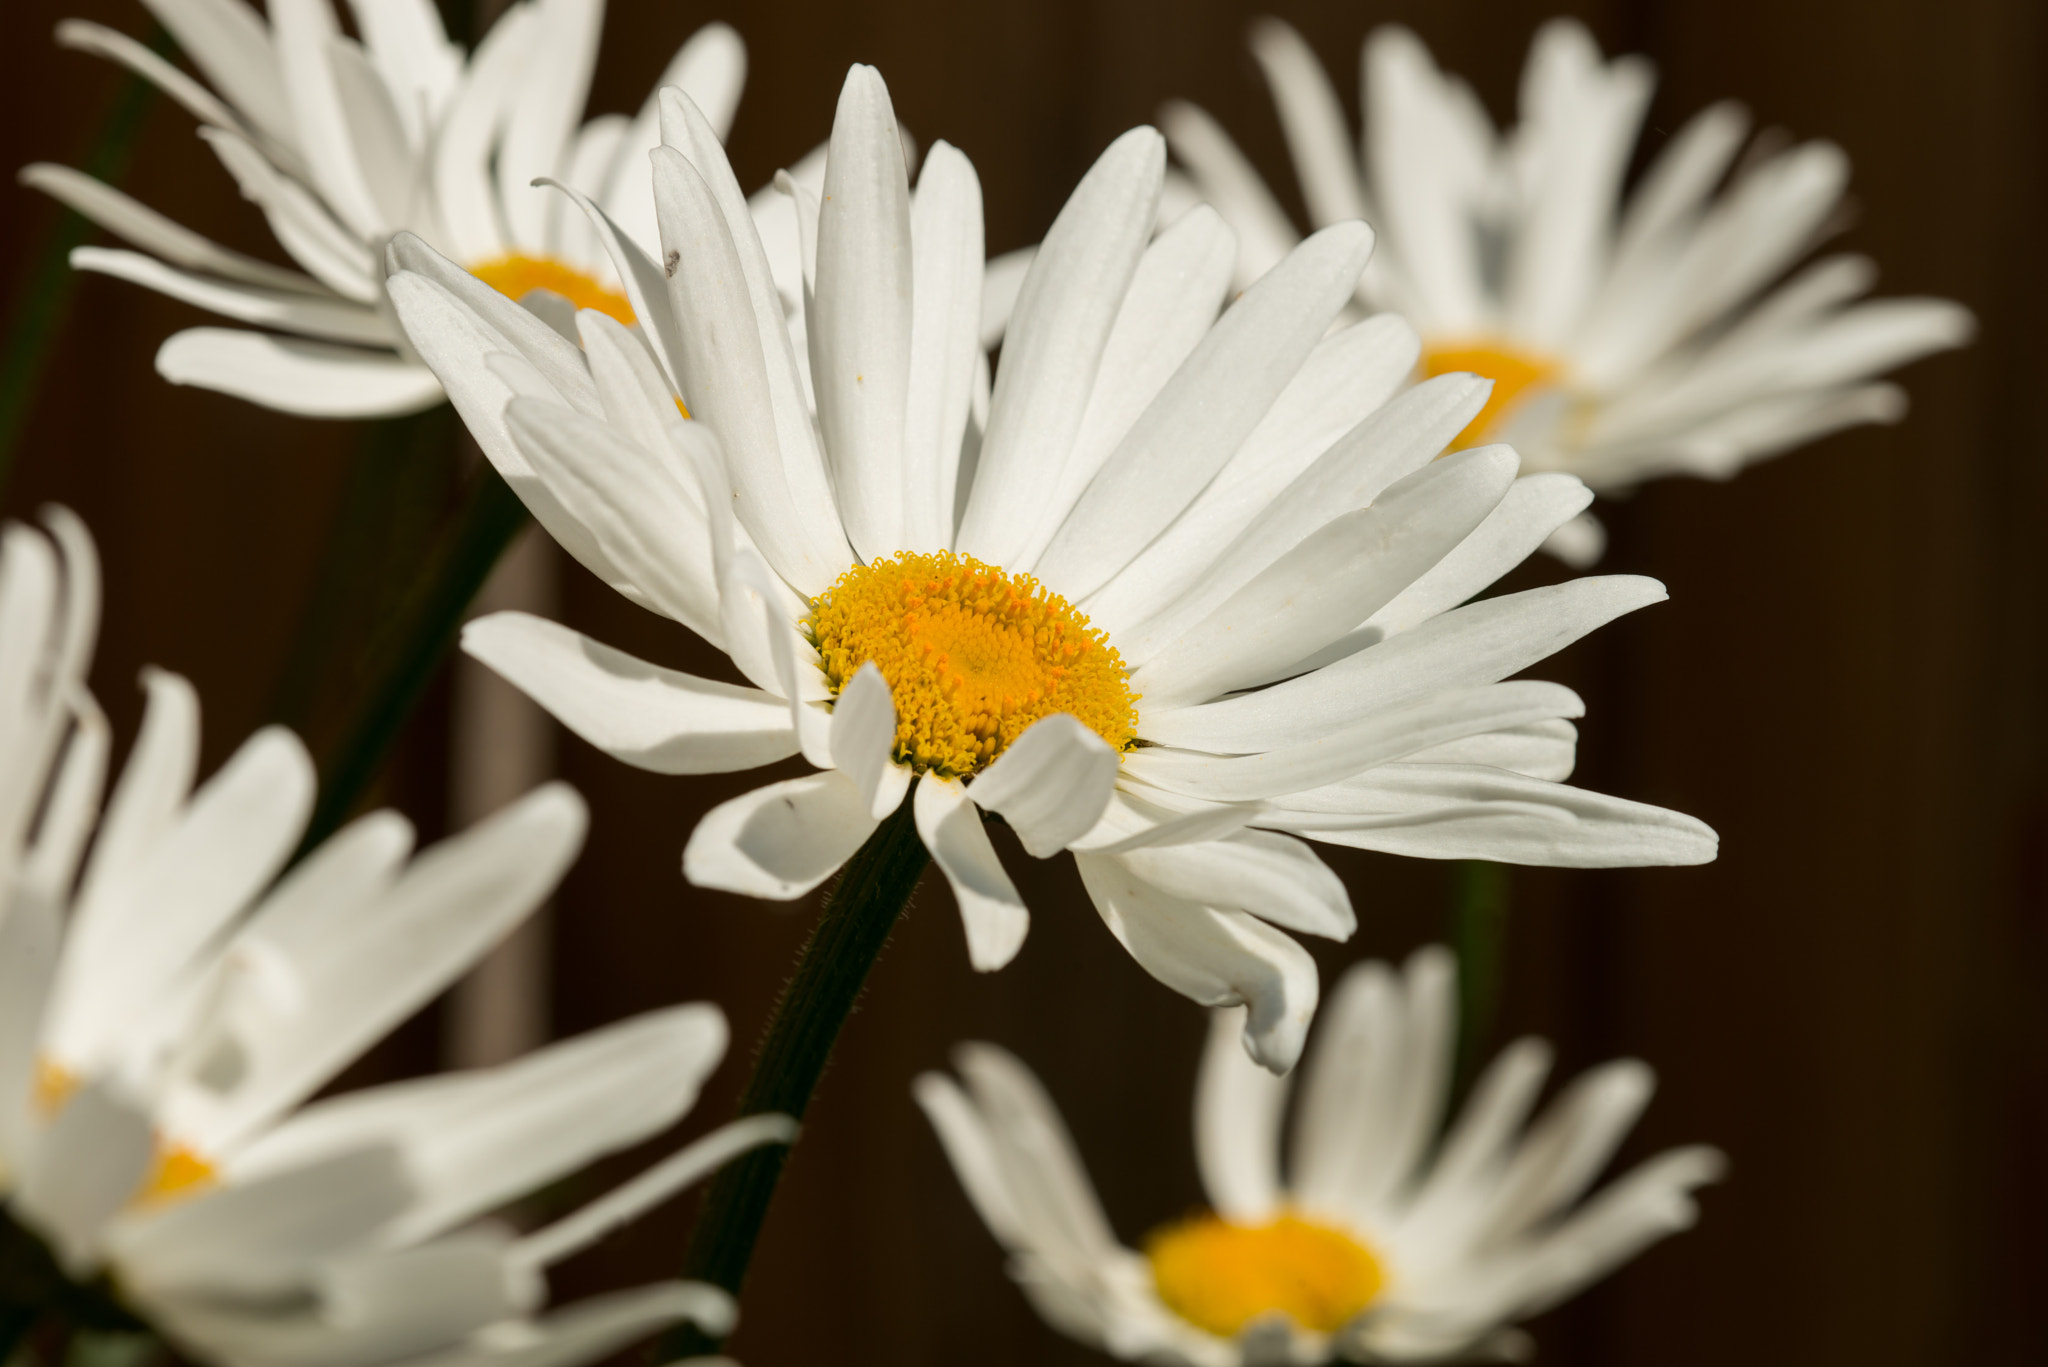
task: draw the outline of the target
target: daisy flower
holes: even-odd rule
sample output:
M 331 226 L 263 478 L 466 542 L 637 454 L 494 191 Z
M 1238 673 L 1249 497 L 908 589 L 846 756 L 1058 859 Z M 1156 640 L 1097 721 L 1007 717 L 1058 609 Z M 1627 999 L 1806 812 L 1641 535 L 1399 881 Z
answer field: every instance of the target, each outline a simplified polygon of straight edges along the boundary
M 419 244 L 399 239 L 391 293 L 402 321 L 491 459 L 559 541 L 605 581 L 728 653 L 744 686 L 665 670 L 523 613 L 472 621 L 463 644 L 590 742 L 635 766 L 676 775 L 744 770 L 801 754 L 818 772 L 767 785 L 710 812 L 688 840 L 683 871 L 698 885 L 787 900 L 817 887 L 901 807 L 955 892 L 975 967 L 998 969 L 1019 951 L 1030 918 L 983 825 L 990 813 L 1036 858 L 1071 849 L 1098 911 L 1144 968 L 1200 1003 L 1249 1003 L 1247 1046 L 1270 1068 L 1292 1065 L 1316 1002 L 1315 965 L 1286 930 L 1344 938 L 1355 924 L 1344 886 L 1299 837 L 1428 856 L 1581 865 L 1703 862 L 1715 836 L 1695 819 L 1566 787 L 1581 703 L 1567 688 L 1507 678 L 1607 620 L 1665 596 L 1644 578 L 1589 579 L 1462 607 L 1590 497 L 1569 475 L 1516 482 L 1517 457 L 1498 446 L 1435 459 L 1484 402 L 1484 382 L 1461 374 L 1403 390 L 1418 344 L 1399 318 L 1373 318 L 1328 335 L 1370 253 L 1371 231 L 1355 222 L 1319 232 L 1222 313 L 1236 245 L 1216 213 L 1199 208 L 1151 241 L 1166 148 L 1149 127 L 1117 139 L 1082 181 L 1030 266 L 990 395 L 976 332 L 983 259 L 980 185 L 962 153 L 936 143 L 912 194 L 884 82 L 856 66 L 842 89 L 821 198 L 783 180 L 803 211 L 814 422 L 763 250 L 711 123 L 682 92 L 662 92 L 663 146 L 652 154 L 663 257 L 658 265 L 596 217 L 649 324 L 636 336 L 597 310 L 579 314 L 580 348 Z
M 282 268 L 218 245 L 74 168 L 36 163 L 21 177 L 142 250 L 79 247 L 72 265 L 126 279 L 258 329 L 197 327 L 172 335 L 157 354 L 165 379 L 216 390 L 284 411 L 318 417 L 389 417 L 439 404 L 443 393 L 432 373 L 411 354 L 384 298 L 384 244 L 400 230 L 423 237 L 503 291 L 559 318 L 587 306 L 631 324 L 634 315 L 599 241 L 567 201 L 531 187 L 535 178 L 558 178 L 593 195 L 625 230 L 652 244 L 655 216 L 643 155 L 657 140 L 653 97 L 637 113 L 582 120 L 604 19 L 604 0 L 516 0 L 469 55 L 448 39 L 433 0 L 351 0 L 360 40 L 343 33 L 330 0 L 271 0 L 267 19 L 244 0 L 144 0 L 204 77 L 204 84 L 119 32 L 81 20 L 60 24 L 59 41 L 116 60 L 149 81 L 199 119 L 201 134 L 299 269 Z M 659 83 L 689 89 L 723 137 L 742 93 L 745 49 L 734 30 L 717 22 L 701 29 L 676 52 Z
M 1604 495 L 1673 473 L 1726 479 L 1747 465 L 1846 426 L 1899 419 L 1906 395 L 1874 377 L 1923 355 L 1963 344 L 1973 332 L 1972 315 L 1954 302 L 1927 298 L 1866 299 L 1876 267 L 1861 255 L 1829 255 L 1784 278 L 1840 220 L 1850 166 L 1841 149 L 1825 141 L 1781 146 L 1764 137 L 1737 166 L 1749 124 L 1731 102 L 1706 108 L 1674 135 L 1629 194 L 1622 186 L 1654 84 L 1650 63 L 1632 55 L 1608 63 L 1580 23 L 1554 19 L 1537 33 L 1522 80 L 1519 125 L 1499 135 L 1467 84 L 1439 70 L 1414 34 L 1393 25 L 1375 30 L 1363 50 L 1363 141 L 1354 146 L 1337 94 L 1302 37 L 1271 18 L 1253 25 L 1250 44 L 1272 90 L 1313 225 L 1365 217 L 1381 232 L 1381 251 L 1360 286 L 1361 305 L 1400 310 L 1423 336 L 1422 375 L 1472 371 L 1495 381 L 1491 398 L 1459 442 L 1509 441 L 1532 471 L 1570 471 Z M 1239 231 L 1238 282 L 1247 284 L 1284 257 L 1300 236 L 1284 210 L 1218 124 L 1196 106 L 1177 102 L 1163 111 L 1162 126 L 1200 193 Z M 1599 527 L 1585 519 L 1553 548 L 1579 564 L 1599 555 Z
M 722 1013 L 703 1003 L 656 1011 L 539 1051 L 495 1070 L 438 1076 L 311 1101 L 362 1050 L 434 998 L 549 894 L 582 842 L 586 813 L 572 790 L 551 784 L 464 834 L 411 858 L 412 829 L 389 811 L 359 819 L 280 878 L 309 814 L 315 779 L 302 746 L 280 728 L 259 732 L 194 792 L 198 702 L 184 679 L 152 671 L 146 720 L 79 874 L 107 755 L 107 728 L 83 686 L 97 611 L 97 565 L 83 526 L 58 510 L 48 538 L 17 525 L 0 537 L 0 854 L 8 875 L 0 908 L 0 1194 L 8 1239 L 34 1231 L 65 1276 L 103 1284 L 188 1353 L 230 1367 L 358 1367 L 404 1361 L 447 1367 L 556 1367 L 595 1359 L 680 1318 L 725 1332 L 735 1307 L 720 1289 L 685 1282 L 647 1286 L 542 1316 L 547 1268 L 739 1152 L 794 1136 L 787 1116 L 761 1116 L 713 1132 L 576 1212 L 525 1236 L 477 1218 L 669 1126 L 687 1112 L 727 1043 Z
M 1662 1152 L 1587 1198 L 1586 1193 L 1649 1100 L 1655 1077 L 1643 1063 L 1621 1060 L 1585 1073 L 1524 1128 L 1550 1066 L 1549 1049 L 1533 1038 L 1512 1044 L 1483 1075 L 1440 1143 L 1454 1056 L 1455 969 L 1444 949 L 1419 952 L 1399 976 L 1378 961 L 1354 966 L 1336 989 L 1305 1068 L 1284 1179 L 1280 1132 L 1290 1084 L 1250 1065 L 1236 1046 L 1235 1010 L 1215 1013 L 1195 1095 L 1195 1152 L 1210 1208 L 1159 1226 L 1136 1252 L 1115 1239 L 1053 1102 L 1022 1062 L 991 1044 L 967 1044 L 956 1052 L 963 1085 L 933 1072 L 913 1084 L 971 1201 L 1009 1256 L 1011 1274 L 1054 1328 L 1123 1359 L 1228 1367 L 1240 1364 L 1524 1357 L 1530 1345 L 1512 1325 L 1572 1295 L 1654 1242 L 1695 1222 L 1694 1188 L 1721 1175 L 1722 1155 L 1701 1145 Z

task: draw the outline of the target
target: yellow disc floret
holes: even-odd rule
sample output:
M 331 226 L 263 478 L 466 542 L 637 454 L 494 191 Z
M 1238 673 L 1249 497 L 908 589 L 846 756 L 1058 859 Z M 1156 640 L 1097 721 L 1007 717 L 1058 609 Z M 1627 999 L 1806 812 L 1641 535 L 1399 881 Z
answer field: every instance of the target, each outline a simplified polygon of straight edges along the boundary
M 1426 377 L 1461 372 L 1475 373 L 1495 383 L 1485 406 L 1452 443 L 1453 449 L 1477 445 L 1489 439 L 1489 433 L 1504 420 L 1528 391 L 1556 379 L 1564 368 L 1553 359 L 1501 343 L 1428 345 L 1422 355 L 1422 368 Z
M 635 316 L 629 301 L 621 294 L 607 288 L 586 273 L 551 259 L 514 254 L 472 266 L 472 274 L 516 302 L 534 290 L 546 290 L 563 297 L 578 309 L 596 309 L 627 325 L 634 324 Z
M 1024 574 L 1013 575 L 968 557 L 942 552 L 902 554 L 851 568 L 813 602 L 810 628 L 834 695 L 866 661 L 874 661 L 891 689 L 898 718 L 895 758 L 917 770 L 964 778 L 986 766 L 1035 721 L 1054 714 L 1070 713 L 1120 751 L 1130 747 L 1136 730 L 1136 701 L 1119 654 L 1073 605 Z
M 1385 1273 L 1377 1257 L 1347 1233 L 1288 1213 L 1258 1227 L 1233 1224 L 1206 1212 L 1163 1227 L 1147 1237 L 1145 1249 L 1160 1299 L 1183 1319 L 1213 1334 L 1232 1338 L 1259 1316 L 1279 1311 L 1310 1331 L 1333 1333 L 1370 1305 L 1384 1287 Z

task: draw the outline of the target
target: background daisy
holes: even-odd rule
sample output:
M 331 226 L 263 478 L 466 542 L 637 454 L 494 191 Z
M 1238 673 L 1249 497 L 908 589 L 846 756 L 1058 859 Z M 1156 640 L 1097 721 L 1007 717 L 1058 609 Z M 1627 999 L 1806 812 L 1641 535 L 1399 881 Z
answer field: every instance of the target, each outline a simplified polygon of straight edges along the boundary
M 1792 269 L 1843 222 L 1849 161 L 1834 144 L 1756 141 L 1743 159 L 1750 119 L 1731 101 L 1710 106 L 1674 134 L 1626 195 L 1622 188 L 1653 89 L 1652 67 L 1639 56 L 1604 62 L 1590 34 L 1574 20 L 1554 20 L 1537 33 L 1522 78 L 1518 124 L 1499 134 L 1465 82 L 1440 70 L 1415 34 L 1392 25 L 1375 30 L 1364 45 L 1361 136 L 1354 138 L 1322 66 L 1294 28 L 1270 18 L 1252 26 L 1250 44 L 1274 96 L 1312 226 L 1363 217 L 1381 233 L 1381 248 L 1360 287 L 1361 305 L 1399 310 L 1423 336 L 1422 375 L 1473 371 L 1495 382 L 1489 401 L 1462 439 L 1514 444 L 1530 471 L 1569 470 L 1601 493 L 1623 493 L 1645 480 L 1678 473 L 1726 479 L 1746 465 L 1855 423 L 1896 421 L 1906 410 L 1903 390 L 1874 378 L 1893 367 L 1968 340 L 1974 323 L 1962 306 L 1935 298 L 1863 300 L 1877 274 L 1869 258 L 1845 253 Z M 1214 204 L 1239 232 L 1238 281 L 1254 280 L 1299 238 L 1290 218 L 1217 122 L 1192 103 L 1171 103 L 1161 122 L 1199 197 Z M 1552 543 L 1573 564 L 1599 558 L 1598 524 L 1581 521 Z

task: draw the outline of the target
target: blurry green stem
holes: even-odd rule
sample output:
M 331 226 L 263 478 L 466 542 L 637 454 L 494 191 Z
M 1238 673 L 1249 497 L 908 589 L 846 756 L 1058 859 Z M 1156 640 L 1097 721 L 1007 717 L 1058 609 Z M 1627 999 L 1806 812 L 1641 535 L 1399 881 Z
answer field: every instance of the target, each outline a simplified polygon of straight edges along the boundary
M 827 897 L 817 925 L 799 957 L 795 975 L 775 1009 L 738 1108 L 739 1116 L 781 1111 L 801 1121 L 837 1039 L 897 919 L 909 901 L 929 859 L 915 827 L 912 798 L 907 797 L 850 859 Z M 722 1169 L 709 1187 L 685 1257 L 683 1277 L 715 1284 L 738 1296 L 789 1149 L 779 1145 L 756 1149 Z M 659 1362 L 715 1354 L 722 1341 L 686 1324 L 670 1332 L 660 1343 Z
M 68 256 L 89 237 L 93 224 L 75 211 L 63 207 L 40 248 L 34 252 L 0 354 L 0 491 L 4 491 L 12 471 L 17 444 L 30 412 L 40 376 L 68 310 L 77 280 Z M 82 164 L 82 169 L 102 182 L 117 183 L 125 173 L 143 117 L 152 102 L 154 88 L 138 75 L 123 75 L 112 105 Z M 154 52 L 169 57 L 174 49 L 169 35 L 159 24 L 149 43 Z
M 1455 864 L 1451 938 L 1458 965 L 1459 1019 L 1456 1078 L 1459 1093 L 1469 1084 L 1486 1050 L 1498 1005 L 1504 959 L 1509 897 L 1508 870 L 1497 863 L 1469 860 Z
M 472 479 L 458 514 L 373 647 L 359 703 L 343 732 L 339 745 L 322 767 L 326 781 L 298 854 L 302 858 L 342 824 L 383 767 L 389 749 L 442 662 L 467 609 L 506 549 L 530 519 L 525 507 L 493 467 L 481 463 Z

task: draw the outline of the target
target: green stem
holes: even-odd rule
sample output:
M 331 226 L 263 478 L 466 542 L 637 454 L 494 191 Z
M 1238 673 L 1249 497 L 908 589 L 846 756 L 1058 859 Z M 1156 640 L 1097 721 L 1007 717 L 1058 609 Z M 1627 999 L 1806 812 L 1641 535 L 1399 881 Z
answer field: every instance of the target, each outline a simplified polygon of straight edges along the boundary
M 379 624 L 388 623 L 405 600 L 436 547 L 438 528 L 455 487 L 455 419 L 451 408 L 445 403 L 419 414 L 364 423 L 295 633 L 271 700 L 269 718 L 296 731 L 318 749 L 326 749 L 339 713 L 366 679 L 366 643 L 384 637 Z
M 4 489 L 12 470 L 17 444 L 33 404 L 38 382 L 66 316 L 76 285 L 76 274 L 69 266 L 69 254 L 89 238 L 94 225 L 69 207 L 63 207 L 39 249 L 35 251 L 0 353 L 0 489 Z M 110 109 L 80 167 L 89 174 L 112 185 L 126 172 L 144 116 L 153 101 L 154 87 L 137 75 L 125 74 Z M 170 56 L 175 49 L 168 32 L 158 25 L 149 43 L 160 56 Z
M 478 469 L 457 518 L 421 572 L 381 638 L 373 644 L 363 700 L 324 768 L 326 782 L 298 853 L 301 859 L 343 823 L 383 767 L 388 750 L 438 669 L 469 606 L 506 549 L 530 519 L 525 508 L 499 474 L 487 464 Z
M 1508 871 L 1503 865 L 1472 859 L 1455 864 L 1451 938 L 1458 965 L 1459 997 L 1459 1029 L 1457 1049 L 1456 1090 L 1461 1095 L 1483 1061 L 1497 1010 L 1502 977 L 1509 899 Z
M 826 900 L 820 919 L 799 958 L 795 975 L 775 1009 L 737 1110 L 740 1116 L 778 1111 L 802 1119 L 837 1039 L 897 919 L 906 906 L 930 858 L 916 832 L 912 800 L 907 797 L 851 858 Z M 779 1145 L 755 1150 L 722 1169 L 708 1189 L 685 1257 L 683 1277 L 713 1283 L 738 1296 L 789 1149 Z M 716 1353 L 722 1341 L 686 1324 L 670 1332 L 660 1343 L 659 1362 Z

